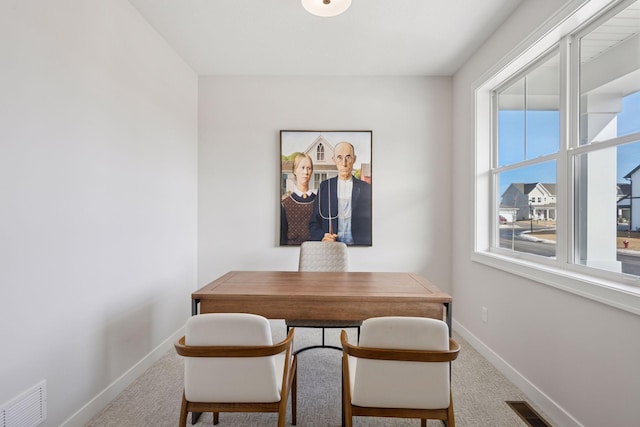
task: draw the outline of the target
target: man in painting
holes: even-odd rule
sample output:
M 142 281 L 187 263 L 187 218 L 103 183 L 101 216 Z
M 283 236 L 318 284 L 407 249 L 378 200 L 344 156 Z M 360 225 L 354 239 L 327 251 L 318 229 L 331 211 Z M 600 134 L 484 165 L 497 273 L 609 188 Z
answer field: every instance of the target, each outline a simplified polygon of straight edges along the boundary
M 351 245 L 371 245 L 371 185 L 354 177 L 352 173 L 356 157 L 353 145 L 348 142 L 340 142 L 335 147 L 333 159 L 338 171 L 338 176 L 324 181 L 320 184 L 309 224 L 311 240 L 322 241 L 339 241 Z

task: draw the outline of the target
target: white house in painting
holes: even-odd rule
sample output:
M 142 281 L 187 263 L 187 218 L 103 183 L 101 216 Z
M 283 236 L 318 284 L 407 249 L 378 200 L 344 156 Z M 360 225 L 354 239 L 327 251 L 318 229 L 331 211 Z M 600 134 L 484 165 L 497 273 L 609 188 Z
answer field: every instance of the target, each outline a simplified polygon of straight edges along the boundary
M 556 220 L 556 184 L 546 183 L 512 183 L 505 191 L 502 196 L 500 207 L 500 215 L 509 221 L 534 219 L 535 220 Z
M 332 160 L 334 152 L 334 147 L 320 134 L 302 153 L 309 155 L 313 162 L 314 171 L 309 184 L 310 188 L 315 192 L 319 186 L 321 181 L 333 177 L 337 175 L 337 169 Z M 288 194 L 295 189 L 295 178 L 292 170 L 293 164 L 293 160 L 284 160 L 281 167 L 282 177 L 282 185 L 281 194 Z M 293 153 L 282 153 L 288 155 Z
M 313 174 L 309 183 L 310 189 L 315 192 L 323 180 L 337 176 L 338 172 L 335 164 L 332 159 L 334 155 L 335 147 L 320 134 L 302 153 L 309 155 L 313 163 Z M 295 177 L 292 170 L 293 164 L 293 160 L 283 160 L 281 168 L 281 195 L 286 195 L 295 190 Z M 363 162 L 360 166 L 360 173 L 359 178 L 371 184 L 371 165 Z M 294 153 L 283 153 L 284 155 L 289 156 Z

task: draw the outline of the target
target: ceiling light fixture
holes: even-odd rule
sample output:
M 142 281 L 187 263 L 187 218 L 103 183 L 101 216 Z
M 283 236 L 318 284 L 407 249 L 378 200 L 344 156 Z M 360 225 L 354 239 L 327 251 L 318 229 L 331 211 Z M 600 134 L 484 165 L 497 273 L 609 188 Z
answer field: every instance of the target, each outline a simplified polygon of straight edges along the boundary
M 348 9 L 351 4 L 351 0 L 301 0 L 303 7 L 311 14 L 322 17 L 331 17 L 339 15 Z

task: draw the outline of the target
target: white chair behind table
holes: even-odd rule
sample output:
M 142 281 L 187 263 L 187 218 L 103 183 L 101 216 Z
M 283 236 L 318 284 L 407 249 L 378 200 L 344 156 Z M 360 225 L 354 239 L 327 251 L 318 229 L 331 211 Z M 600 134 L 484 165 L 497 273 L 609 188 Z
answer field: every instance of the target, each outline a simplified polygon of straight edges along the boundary
M 428 419 L 444 420 L 450 427 L 455 427 L 454 409 L 451 393 L 450 373 L 451 361 L 456 359 L 460 348 L 456 342 L 450 338 L 447 324 L 438 319 L 410 317 L 380 317 L 365 320 L 362 326 L 359 346 L 349 345 L 346 332 L 342 331 L 341 338 L 343 349 L 343 426 L 352 427 L 352 416 L 394 417 L 401 418 L 419 418 L 424 427 Z
M 285 426 L 287 400 L 290 390 L 292 397 L 292 424 L 296 425 L 296 357 L 292 353 L 294 330 L 289 331 L 287 338 L 278 344 L 273 345 L 269 320 L 261 316 L 242 313 L 214 313 L 197 315 L 188 319 L 185 329 L 185 335 L 174 345 L 178 354 L 185 356 L 184 367 L 184 389 L 180 419 L 180 426 L 185 427 L 188 413 L 194 413 L 194 424 L 200 412 L 214 412 L 214 424 L 218 424 L 220 412 L 278 412 L 278 426 Z
M 302 243 L 300 247 L 299 262 L 298 271 L 321 272 L 345 272 L 349 271 L 349 262 L 347 244 L 340 242 L 328 242 L 308 241 Z M 322 328 L 322 341 L 321 345 L 317 345 L 305 347 L 296 351 L 296 354 L 314 348 L 332 348 L 338 350 L 342 350 L 340 347 L 325 345 L 325 328 L 357 328 L 359 337 L 361 321 L 329 320 L 310 320 L 286 319 L 287 332 L 291 327 L 304 328 Z
M 302 243 L 300 247 L 298 271 L 333 272 L 345 272 L 349 271 L 349 262 L 347 244 L 340 242 L 328 242 L 308 241 Z

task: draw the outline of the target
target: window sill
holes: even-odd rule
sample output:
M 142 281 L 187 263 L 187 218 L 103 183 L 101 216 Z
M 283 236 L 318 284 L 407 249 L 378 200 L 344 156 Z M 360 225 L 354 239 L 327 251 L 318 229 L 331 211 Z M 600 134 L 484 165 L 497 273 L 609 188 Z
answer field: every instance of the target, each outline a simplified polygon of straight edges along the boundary
M 472 261 L 477 262 L 495 268 L 577 295 L 635 314 L 640 316 L 640 287 L 587 275 L 582 273 L 541 264 L 524 259 L 515 258 L 491 252 L 473 252 Z

